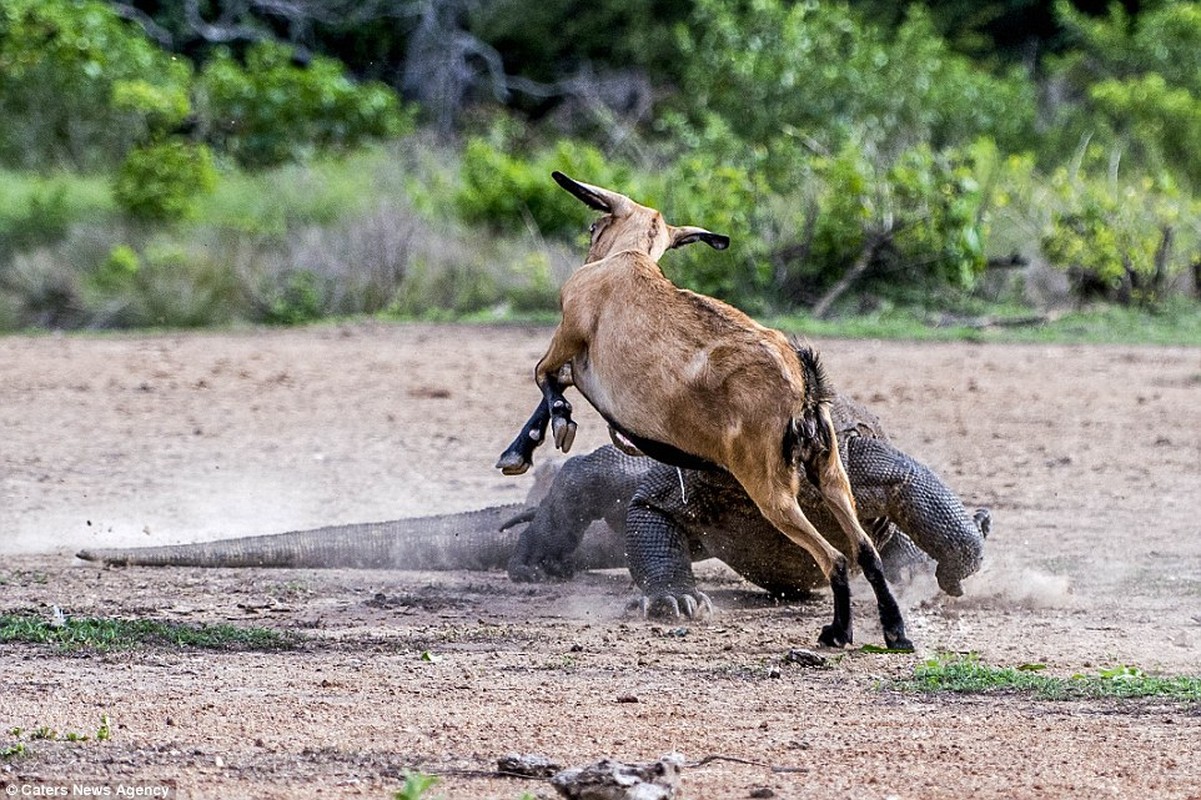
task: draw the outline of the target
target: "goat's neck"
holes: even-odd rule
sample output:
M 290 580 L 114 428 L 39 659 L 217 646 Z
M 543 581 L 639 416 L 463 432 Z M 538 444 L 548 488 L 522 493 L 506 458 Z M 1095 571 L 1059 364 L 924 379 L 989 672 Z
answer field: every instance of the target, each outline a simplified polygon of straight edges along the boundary
M 657 262 L 670 246 L 670 240 L 666 225 L 660 215 L 654 213 L 627 217 L 615 222 L 610 218 L 599 236 L 591 245 L 588 256 L 588 261 L 597 261 L 614 255 L 630 252 L 641 254 Z

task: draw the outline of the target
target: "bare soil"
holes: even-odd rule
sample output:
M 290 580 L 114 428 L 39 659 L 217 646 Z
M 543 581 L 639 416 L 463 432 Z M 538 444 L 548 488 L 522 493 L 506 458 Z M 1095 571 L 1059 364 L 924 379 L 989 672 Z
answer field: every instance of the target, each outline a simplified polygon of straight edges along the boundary
M 970 504 L 992 507 L 986 571 L 968 581 L 964 598 L 947 598 L 925 577 L 899 589 L 917 654 L 824 651 L 833 667 L 822 671 L 784 662 L 789 648 L 812 647 L 830 612 L 828 594 L 796 605 L 774 605 L 718 565 L 703 570 L 720 612 L 702 622 L 654 623 L 625 611 L 634 588 L 622 572 L 592 573 L 565 585 L 512 585 L 502 573 L 98 568 L 71 556 L 83 546 L 167 543 L 468 509 L 523 499 L 533 477 L 505 478 L 491 466 L 537 400 L 530 374 L 550 331 L 536 328 L 358 324 L 300 330 L 122 336 L 0 337 L 0 612 L 120 616 L 271 627 L 303 635 L 299 648 L 280 652 L 217 652 L 153 646 L 131 651 L 73 654 L 29 643 L 0 645 L 0 750 L 13 742 L 11 727 L 94 734 L 104 714 L 113 722 L 108 741 L 27 740 L 27 754 L 0 758 L 0 786 L 19 797 L 79 783 L 104 787 L 166 786 L 182 798 L 392 796 L 407 768 L 441 775 L 436 792 L 448 798 L 508 798 L 553 793 L 547 783 L 493 776 L 498 756 L 535 751 L 576 767 L 607 757 L 646 762 L 674 750 L 700 765 L 684 768 L 682 794 L 695 798 L 866 798 L 1201 797 L 1201 708 L 1159 701 L 1041 701 L 1025 695 L 947 696 L 900 691 L 893 683 L 937 651 L 974 652 L 993 665 L 1042 664 L 1063 676 L 1126 664 L 1165 674 L 1201 674 L 1201 350 L 1180 348 L 818 342 L 837 386 L 875 409 L 899 445 L 935 468 Z M 858 582 L 855 603 L 857 643 L 881 644 L 870 591 Z M 604 425 L 580 404 L 579 453 L 606 440 Z

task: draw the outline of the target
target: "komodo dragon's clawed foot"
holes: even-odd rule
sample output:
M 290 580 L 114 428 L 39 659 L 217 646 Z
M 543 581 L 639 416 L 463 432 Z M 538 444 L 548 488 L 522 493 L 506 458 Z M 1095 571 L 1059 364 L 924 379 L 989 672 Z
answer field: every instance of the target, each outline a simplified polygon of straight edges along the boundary
M 981 533 L 982 538 L 987 538 L 991 530 L 991 514 L 990 509 L 984 507 L 976 509 L 973 515 L 973 519 Z
M 640 599 L 631 603 L 631 607 L 640 609 L 643 616 L 649 619 L 679 619 L 683 617 L 690 619 L 697 619 L 714 614 L 714 609 L 711 599 L 704 593 L 695 589 L 680 592 L 664 591 L 644 596 Z

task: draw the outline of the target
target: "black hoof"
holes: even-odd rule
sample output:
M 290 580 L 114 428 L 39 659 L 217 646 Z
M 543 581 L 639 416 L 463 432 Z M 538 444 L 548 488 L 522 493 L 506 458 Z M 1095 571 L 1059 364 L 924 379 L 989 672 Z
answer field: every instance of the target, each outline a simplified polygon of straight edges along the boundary
M 885 634 L 885 643 L 887 648 L 892 650 L 907 651 L 914 651 L 914 644 L 904 635 L 891 635 Z
M 576 436 L 577 424 L 569 418 L 556 416 L 552 418 L 552 430 L 555 446 L 564 453 L 569 452 Z
M 526 472 L 530 467 L 532 462 L 521 453 L 513 451 L 505 451 L 495 465 L 504 475 L 520 475 Z
M 853 643 L 853 636 L 850 629 L 844 630 L 832 624 L 824 626 L 818 640 L 820 644 L 831 647 L 842 647 Z

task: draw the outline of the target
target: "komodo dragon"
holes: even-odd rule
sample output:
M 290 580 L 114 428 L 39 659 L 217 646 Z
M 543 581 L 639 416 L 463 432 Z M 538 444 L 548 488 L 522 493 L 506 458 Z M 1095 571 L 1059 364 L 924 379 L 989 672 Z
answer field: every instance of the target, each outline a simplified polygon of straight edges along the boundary
M 764 520 L 739 486 L 725 473 L 677 469 L 606 446 L 586 455 L 569 458 L 558 470 L 544 466 L 526 505 L 507 505 L 470 512 L 326 528 L 187 545 L 80 551 L 80 559 L 125 565 L 396 568 L 437 570 L 506 568 L 515 582 L 570 578 L 576 570 L 619 567 L 628 564 L 645 597 L 644 607 L 653 614 L 693 613 L 709 601 L 697 588 L 690 562 L 716 556 L 751 582 L 781 597 L 804 595 L 825 580 L 813 560 Z M 936 561 L 939 586 L 950 594 L 960 594 L 960 581 L 978 570 L 991 518 L 985 508 L 970 516 L 958 498 L 933 472 L 890 444 L 875 415 L 840 395 L 831 409 L 862 522 L 876 540 L 890 578 L 921 562 Z M 836 531 L 816 491 L 804 486 L 800 504 L 820 530 Z M 514 527 L 529 522 L 519 534 Z

